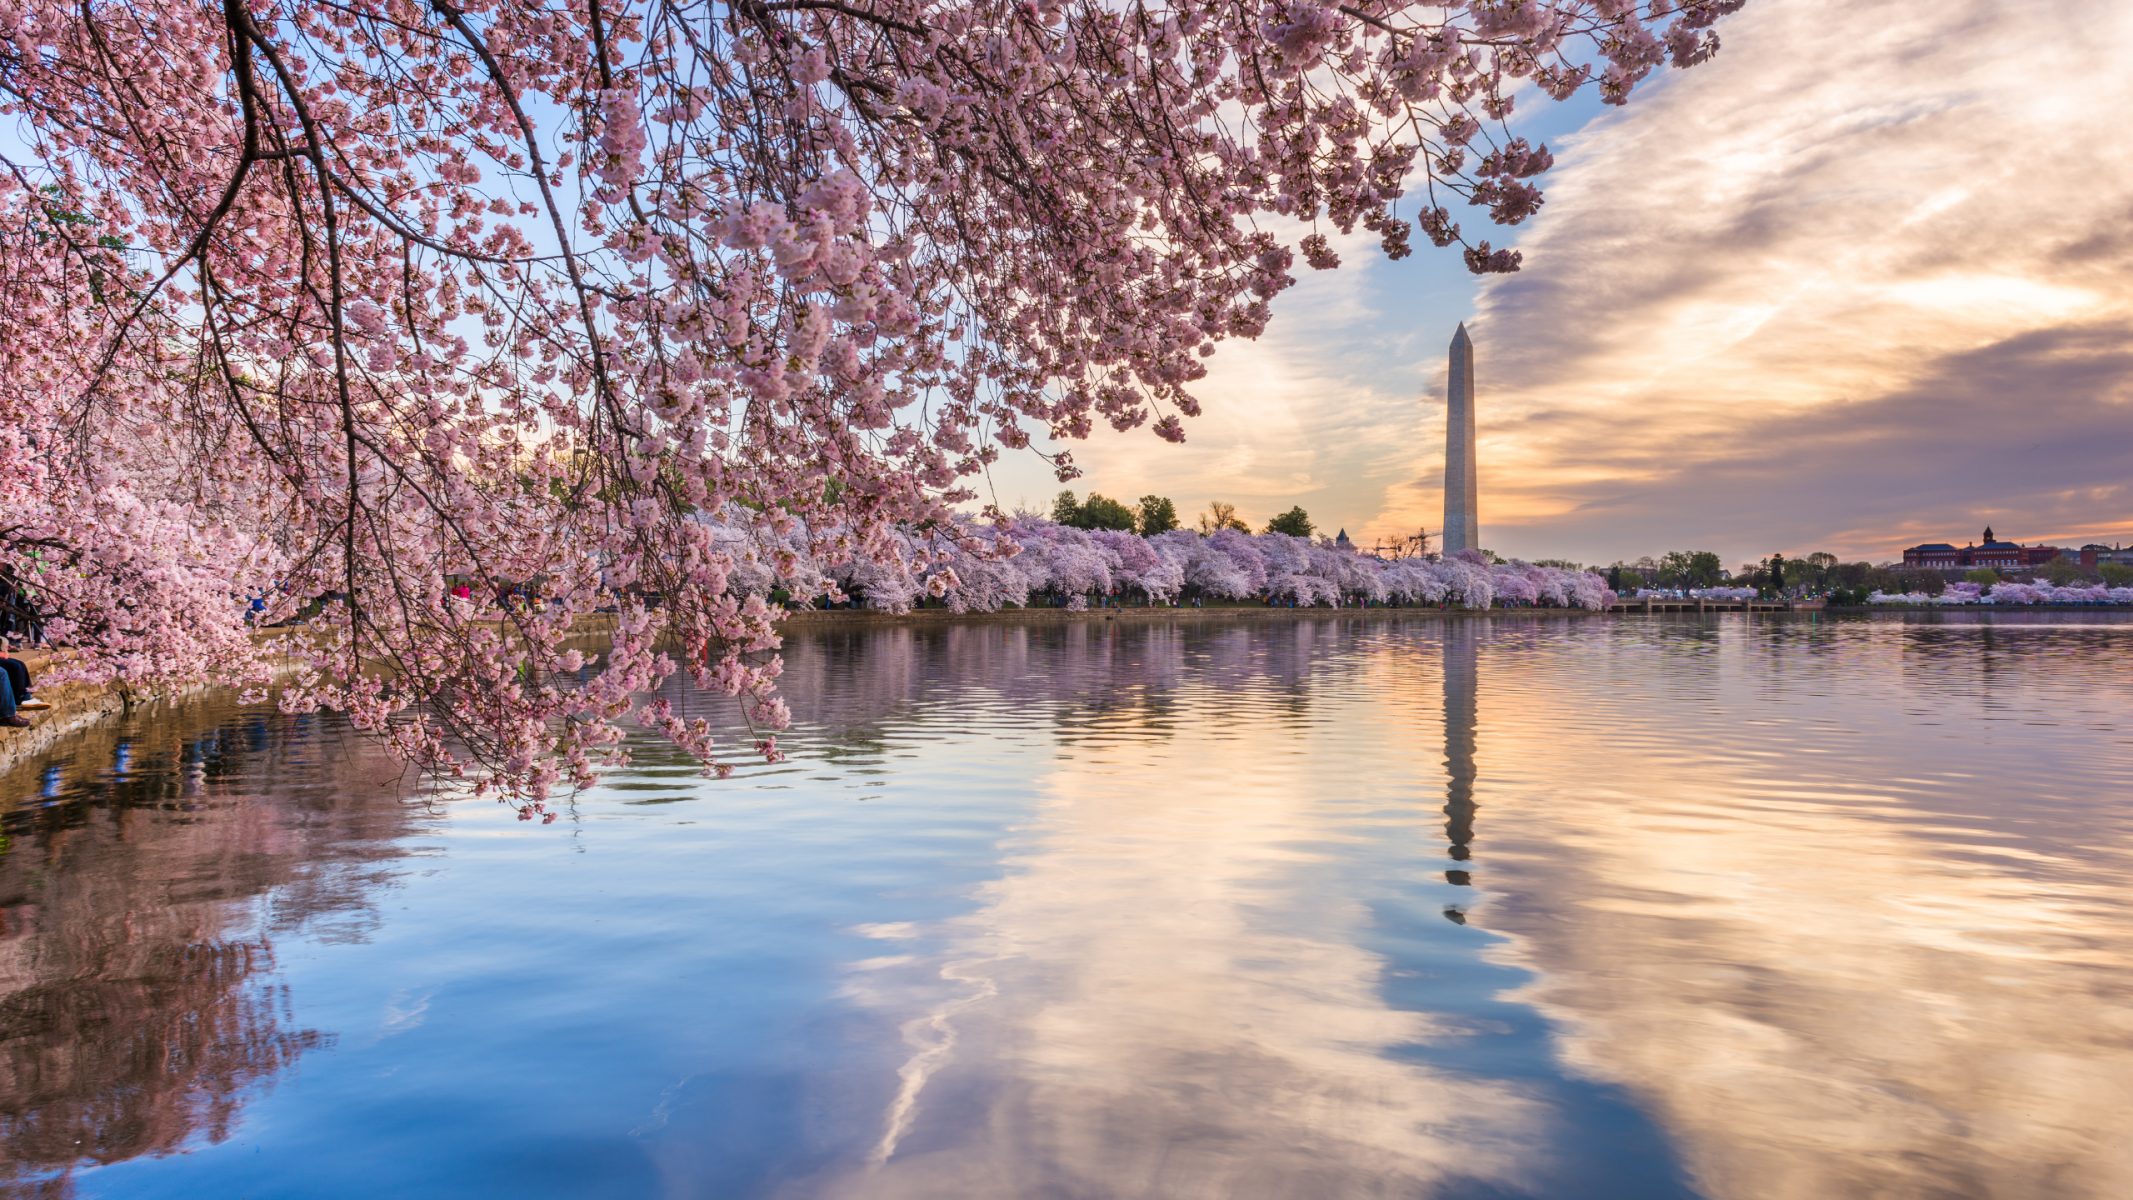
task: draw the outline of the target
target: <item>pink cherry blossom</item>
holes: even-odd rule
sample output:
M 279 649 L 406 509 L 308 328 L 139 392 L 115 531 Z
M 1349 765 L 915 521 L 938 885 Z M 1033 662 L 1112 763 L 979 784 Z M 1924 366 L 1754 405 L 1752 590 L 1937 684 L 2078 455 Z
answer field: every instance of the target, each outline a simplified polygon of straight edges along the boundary
M 1215 346 L 1262 333 L 1296 260 L 1333 269 L 1332 235 L 1365 230 L 1399 258 L 1416 228 L 1482 273 L 1516 270 L 1520 252 L 1468 241 L 1451 215 L 1515 225 L 1540 208 L 1549 152 L 1509 133 L 1518 94 L 1564 99 L 1590 84 L 1618 103 L 1655 69 L 1709 58 L 1713 23 L 1743 0 L 1465 0 L 1445 6 L 880 0 L 712 5 L 690 0 L 92 0 L 0 3 L 0 105 L 21 145 L 1 165 L 0 557 L 30 580 L 73 674 L 151 689 L 286 670 L 285 706 L 337 709 L 434 774 L 531 806 L 620 757 L 626 723 L 657 729 L 722 773 L 729 750 L 640 697 L 677 669 L 729 697 L 765 731 L 779 726 L 774 591 L 811 603 L 855 590 L 871 604 L 997 606 L 1031 594 L 1273 594 L 1301 602 L 1491 598 L 1495 575 L 1474 563 L 1368 568 L 1264 539 L 1132 542 L 955 517 L 985 466 L 1041 434 L 1083 438 L 1101 423 L 1182 441 Z M 611 615 L 615 642 L 590 672 L 569 640 L 591 614 Z M 246 629 L 245 598 L 264 593 L 262 625 L 299 631 L 263 641 Z M 767 732 L 732 753 L 776 758 Z

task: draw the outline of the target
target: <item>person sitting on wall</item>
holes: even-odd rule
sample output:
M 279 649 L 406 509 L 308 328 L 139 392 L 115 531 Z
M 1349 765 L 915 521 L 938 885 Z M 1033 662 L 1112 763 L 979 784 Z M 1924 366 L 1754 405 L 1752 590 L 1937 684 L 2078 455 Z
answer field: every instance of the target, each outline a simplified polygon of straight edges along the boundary
M 12 672 L 0 671 L 0 727 L 9 728 L 28 728 L 32 723 L 18 714 L 15 693 L 12 681 Z
M 0 671 L 4 671 L 4 677 L 9 686 L 11 705 L 10 715 L 14 715 L 14 710 L 27 711 L 41 711 L 51 708 L 48 703 L 34 698 L 28 669 L 21 660 L 0 654 Z

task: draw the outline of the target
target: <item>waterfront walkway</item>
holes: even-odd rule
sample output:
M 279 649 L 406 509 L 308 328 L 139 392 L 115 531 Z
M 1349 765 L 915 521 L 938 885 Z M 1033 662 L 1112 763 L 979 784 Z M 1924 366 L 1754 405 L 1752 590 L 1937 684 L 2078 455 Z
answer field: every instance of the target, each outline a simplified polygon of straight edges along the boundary
M 1822 611 L 1827 605 L 1827 600 L 1820 598 L 1794 600 L 1735 600 L 1689 597 L 1644 597 L 1618 601 L 1614 612 L 1652 614 L 1658 613 L 1787 612 Z

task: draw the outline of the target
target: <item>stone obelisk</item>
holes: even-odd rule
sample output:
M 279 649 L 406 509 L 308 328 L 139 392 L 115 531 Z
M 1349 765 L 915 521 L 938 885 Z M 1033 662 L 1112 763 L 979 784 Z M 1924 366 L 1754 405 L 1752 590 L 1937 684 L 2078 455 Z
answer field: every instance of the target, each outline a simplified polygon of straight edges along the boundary
M 1441 539 L 1441 551 L 1446 554 L 1467 549 L 1479 549 L 1474 400 L 1473 344 L 1462 322 L 1450 346 L 1447 397 L 1447 424 L 1444 478 L 1444 518 Z

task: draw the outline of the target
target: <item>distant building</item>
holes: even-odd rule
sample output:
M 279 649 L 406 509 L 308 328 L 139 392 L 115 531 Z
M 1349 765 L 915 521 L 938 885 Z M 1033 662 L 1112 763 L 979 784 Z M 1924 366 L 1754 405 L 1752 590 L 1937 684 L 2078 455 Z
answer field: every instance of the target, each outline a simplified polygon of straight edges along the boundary
M 2133 566 L 2133 547 L 2107 546 L 2093 542 L 2080 548 L 2078 562 L 2084 569 L 2093 570 L 2101 565 L 2114 564 Z
M 1904 567 L 1911 569 L 1944 570 L 1988 568 L 1999 569 L 2022 569 L 2043 566 L 2062 555 L 2060 548 L 2042 545 L 2025 547 L 2017 543 L 1996 540 L 1993 529 L 1986 527 L 1981 544 L 1972 544 L 1959 548 L 1949 543 L 1927 543 L 1904 550 Z
M 1947 543 L 1929 543 L 1907 548 L 1904 552 L 1903 564 L 1907 568 L 1933 570 L 1959 569 L 1967 565 L 1966 551 Z
M 1333 543 L 1336 547 L 1343 550 L 1354 550 L 1354 545 L 1343 527 L 1339 531 Z

